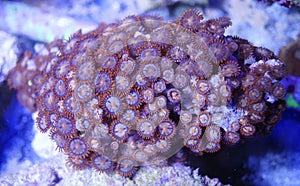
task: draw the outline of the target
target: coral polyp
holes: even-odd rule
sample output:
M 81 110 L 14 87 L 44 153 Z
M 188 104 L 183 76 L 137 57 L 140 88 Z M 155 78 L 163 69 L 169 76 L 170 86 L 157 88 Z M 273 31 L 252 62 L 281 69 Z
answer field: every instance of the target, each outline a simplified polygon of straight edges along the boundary
M 47 117 L 49 116 L 44 113 L 40 113 L 37 118 L 37 120 L 36 125 L 37 123 L 37 128 L 43 133 L 47 132 L 49 130 L 50 126 L 50 122 L 49 122 Z
M 74 94 L 75 98 L 81 102 L 86 102 L 91 99 L 94 93 L 94 88 L 91 84 L 87 83 L 83 83 L 85 82 L 81 83 L 77 83 L 79 84 L 75 87 Z
M 201 24 L 201 20 L 204 18 L 201 12 L 198 10 L 190 9 L 192 10 L 186 10 L 180 17 L 178 21 L 180 25 L 184 26 L 183 27 L 192 31 L 196 31 L 200 29 Z
M 228 77 L 235 77 L 239 75 L 240 73 L 240 68 L 239 64 L 235 61 L 229 61 L 227 62 L 223 65 L 221 67 L 221 72 L 223 76 Z
M 198 115 L 198 123 L 202 126 L 208 126 L 210 124 L 211 118 L 211 117 L 207 111 L 202 111 L 204 112 L 200 112 Z
M 192 9 L 184 12 L 176 21 L 164 22 L 160 16 L 130 16 L 114 24 L 102 25 L 95 30 L 88 33 L 77 32 L 66 42 L 57 40 L 45 46 L 47 52 L 34 55 L 27 51 L 14 69 L 10 71 L 8 82 L 11 88 L 18 89 L 18 100 L 32 111 L 38 111 L 37 126 L 41 132 L 50 132 L 51 139 L 56 142 L 57 148 L 68 155 L 68 165 L 80 170 L 90 167 L 99 172 L 115 172 L 127 177 L 133 176 L 140 166 L 147 165 L 163 166 L 175 160 L 183 161 L 186 150 L 195 155 L 217 152 L 224 144 L 235 144 L 252 136 L 268 133 L 280 119 L 284 106 L 283 101 L 286 91 L 280 80 L 285 76 L 285 64 L 278 59 L 273 52 L 265 48 L 255 46 L 246 40 L 235 36 L 227 36 L 223 33 L 232 22 L 226 17 L 204 21 L 203 16 L 198 10 Z
M 105 172 L 112 171 L 114 166 L 114 164 L 109 157 L 108 157 L 104 155 L 97 155 L 92 158 L 92 167 L 97 171 L 101 172 Z
M 54 93 L 58 96 L 62 97 L 66 95 L 67 93 L 67 89 L 65 83 L 62 79 L 58 79 L 58 80 L 55 85 L 54 89 Z
M 140 120 L 137 125 L 137 129 L 136 129 L 138 133 L 142 138 L 149 139 L 154 136 L 154 134 L 156 126 L 155 122 L 150 120 L 144 119 L 145 120 Z
M 71 156 L 75 156 L 82 157 L 86 156 L 88 153 L 88 147 L 84 139 L 80 138 L 73 138 L 75 139 L 71 139 L 67 145 L 68 151 L 69 152 Z
M 55 127 L 56 131 L 62 136 L 66 136 L 72 133 L 72 131 L 74 128 L 74 122 L 69 119 L 64 117 L 60 117 L 56 122 Z
M 125 123 L 126 122 L 121 122 L 116 120 L 116 122 L 115 120 L 111 126 L 111 135 L 115 140 L 120 141 L 121 141 L 121 142 L 125 140 L 128 135 L 129 131 L 129 124 Z
M 157 127 L 158 131 L 158 137 L 159 137 L 163 139 L 167 139 L 172 138 L 175 134 L 175 124 L 171 121 L 163 121 L 159 123 Z

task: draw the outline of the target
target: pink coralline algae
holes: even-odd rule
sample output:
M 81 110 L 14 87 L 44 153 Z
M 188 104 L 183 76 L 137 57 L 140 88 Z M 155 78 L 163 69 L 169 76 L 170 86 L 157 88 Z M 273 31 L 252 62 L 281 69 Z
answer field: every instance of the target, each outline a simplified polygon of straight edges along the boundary
M 270 133 L 280 118 L 285 106 L 284 98 L 287 91 L 279 81 L 285 76 L 286 66 L 269 49 L 253 46 L 248 40 L 233 36 L 224 36 L 225 29 L 231 25 L 231 19 L 224 17 L 203 21 L 203 16 L 197 9 L 186 10 L 176 21 L 163 22 L 161 17 L 154 15 L 130 16 L 121 21 L 107 25 L 102 24 L 94 31 L 84 34 L 78 31 L 67 41 L 56 40 L 47 45 L 37 55 L 26 51 L 15 68 L 10 72 L 8 81 L 10 86 L 18 90 L 18 100 L 31 110 L 38 111 L 37 126 L 41 132 L 49 132 L 52 140 L 57 144 L 57 148 L 68 155 L 68 164 L 77 169 L 84 169 L 90 167 L 100 172 L 110 172 L 115 171 L 124 176 L 132 176 L 140 166 L 154 165 L 163 166 L 172 161 L 184 161 L 184 151 L 188 151 L 196 155 L 218 151 L 225 144 L 235 144 L 242 140 L 251 136 Z

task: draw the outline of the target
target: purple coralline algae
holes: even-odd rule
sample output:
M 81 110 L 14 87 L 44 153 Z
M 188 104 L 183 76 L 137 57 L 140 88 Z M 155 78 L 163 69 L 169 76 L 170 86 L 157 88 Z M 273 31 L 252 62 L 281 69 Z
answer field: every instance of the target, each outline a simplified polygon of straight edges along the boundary
M 98 172 L 116 172 L 125 177 L 132 177 L 140 167 L 152 165 L 162 167 L 171 162 L 183 160 L 181 148 L 185 147 L 194 155 L 217 152 L 223 144 L 235 144 L 244 139 L 261 134 L 269 134 L 280 119 L 285 106 L 286 88 L 279 82 L 286 75 L 286 66 L 270 49 L 255 46 L 245 39 L 236 36 L 224 35 L 225 29 L 233 24 L 228 17 L 205 20 L 200 11 L 195 9 L 185 11 L 180 17 L 173 21 L 165 22 L 157 15 L 128 16 L 121 21 L 109 24 L 101 24 L 96 30 L 83 34 L 80 29 L 66 41 L 56 40 L 42 47 L 37 54 L 26 51 L 16 66 L 7 76 L 10 87 L 17 89 L 19 101 L 32 111 L 38 111 L 36 126 L 44 133 L 49 132 L 50 137 L 56 144 L 58 149 L 67 155 L 67 164 L 78 170 L 82 170 L 91 167 Z

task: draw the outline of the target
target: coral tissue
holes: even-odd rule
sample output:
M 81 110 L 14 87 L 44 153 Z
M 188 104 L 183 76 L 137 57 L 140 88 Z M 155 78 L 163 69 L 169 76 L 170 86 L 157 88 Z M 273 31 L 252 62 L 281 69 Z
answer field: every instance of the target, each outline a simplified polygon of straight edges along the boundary
M 9 75 L 9 85 L 18 90 L 18 100 L 32 111 L 38 111 L 37 126 L 41 132 L 49 132 L 52 140 L 57 144 L 57 148 L 68 155 L 68 163 L 77 170 L 91 167 L 100 172 L 115 171 L 124 176 L 132 176 L 140 166 L 151 165 L 163 166 L 172 161 L 182 161 L 184 157 L 183 152 L 188 151 L 197 155 L 219 151 L 222 144 L 235 144 L 247 137 L 271 132 L 285 107 L 284 99 L 286 90 L 279 81 L 285 76 L 285 64 L 276 57 L 273 52 L 265 48 L 253 46 L 249 41 L 236 36 L 224 35 L 225 29 L 232 24 L 228 17 L 221 17 L 217 19 L 203 20 L 203 15 L 197 10 L 192 9 L 184 12 L 178 19 L 171 22 L 163 22 L 162 18 L 156 15 L 130 16 L 121 21 L 107 25 L 102 24 L 94 31 L 84 34 L 79 31 L 73 34 L 67 42 L 56 40 L 47 45 L 37 54 L 26 52 Z

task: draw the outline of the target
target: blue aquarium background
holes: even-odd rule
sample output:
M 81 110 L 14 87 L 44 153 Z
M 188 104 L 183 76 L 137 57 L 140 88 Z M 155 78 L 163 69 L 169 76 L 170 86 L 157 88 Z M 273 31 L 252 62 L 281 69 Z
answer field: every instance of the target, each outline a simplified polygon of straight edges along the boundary
M 1 1 L 0 3 L 0 164 L 0 185 L 107 185 L 211 185 L 246 185 L 269 186 L 283 185 L 295 186 L 300 185 L 300 73 L 300 1 L 218 0 L 123 0 L 108 1 L 104 0 L 55 1 Z M 48 43 L 58 38 L 65 39 L 78 30 L 89 31 L 96 28 L 100 22 L 110 23 L 122 19 L 128 15 L 159 14 L 166 20 L 175 20 L 185 9 L 194 8 L 201 10 L 206 18 L 216 18 L 224 15 L 230 17 L 233 24 L 225 33 L 232 35 L 237 35 L 248 40 L 257 46 L 262 46 L 270 49 L 286 63 L 288 68 L 287 75 L 282 81 L 288 92 L 285 97 L 286 108 L 271 135 L 250 138 L 235 145 L 223 145 L 220 151 L 199 156 L 195 156 L 188 154 L 184 162 L 156 170 L 152 168 L 143 168 L 132 179 L 124 178 L 118 175 L 106 175 L 100 178 L 99 174 L 92 171 L 75 171 L 61 164 L 64 160 L 49 140 L 43 141 L 49 137 L 44 134 L 40 134 L 36 128 L 34 119 L 37 114 L 32 112 L 18 101 L 17 91 L 9 88 L 7 80 L 7 74 L 15 65 L 25 50 L 36 52 L 43 43 Z M 289 48 L 295 52 L 289 52 Z

